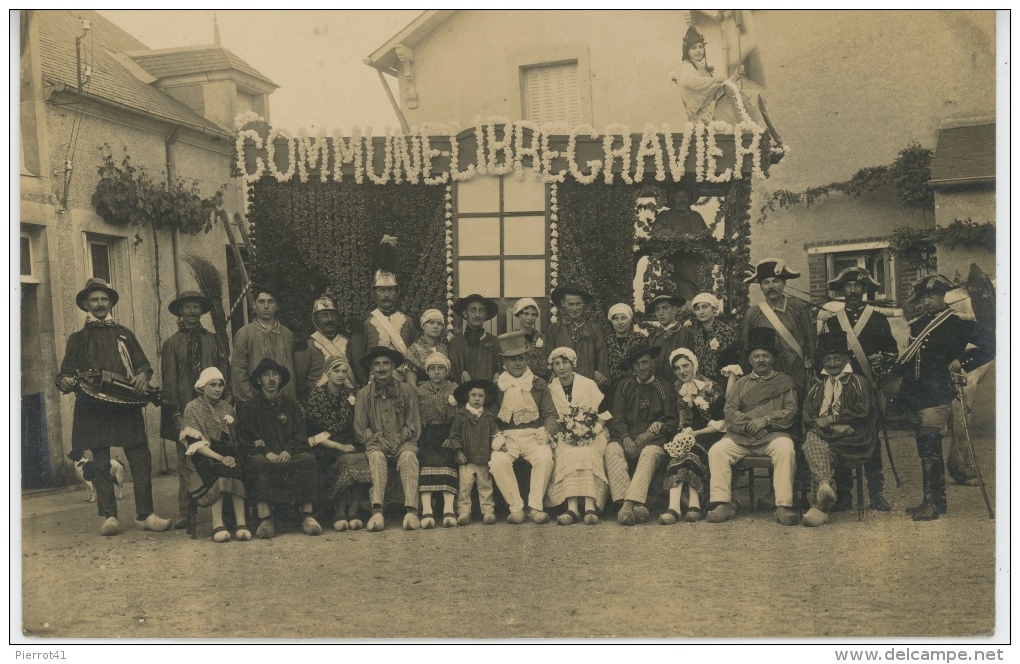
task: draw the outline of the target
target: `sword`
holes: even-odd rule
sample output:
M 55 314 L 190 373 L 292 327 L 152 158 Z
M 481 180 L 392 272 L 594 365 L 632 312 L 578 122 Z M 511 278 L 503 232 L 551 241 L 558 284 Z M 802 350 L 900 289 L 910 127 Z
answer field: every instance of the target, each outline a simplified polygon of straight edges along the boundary
M 962 373 L 952 373 L 954 387 L 956 392 L 957 398 L 960 404 L 963 417 L 963 423 L 967 444 L 972 458 L 984 501 L 988 512 L 991 519 L 995 519 L 994 511 L 988 496 L 985 483 L 982 476 L 970 433 L 969 428 L 968 416 L 963 389 L 967 382 L 966 376 Z

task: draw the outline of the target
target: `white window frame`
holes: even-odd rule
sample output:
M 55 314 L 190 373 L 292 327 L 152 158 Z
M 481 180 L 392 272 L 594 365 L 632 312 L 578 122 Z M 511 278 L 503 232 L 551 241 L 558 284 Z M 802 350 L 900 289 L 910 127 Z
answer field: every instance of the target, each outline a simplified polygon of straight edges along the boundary
M 28 273 L 21 273 L 25 266 L 23 262 L 19 266 L 20 283 L 25 284 L 37 284 L 41 283 L 35 273 L 34 265 L 35 259 L 35 239 L 32 233 L 25 231 L 21 231 L 19 242 L 19 261 L 20 259 L 20 242 L 27 239 L 28 253 Z
M 126 239 L 121 237 L 105 235 L 88 232 L 83 232 L 83 239 L 84 259 L 86 274 L 86 280 L 94 276 L 94 268 L 92 260 L 92 245 L 103 245 L 107 246 L 110 265 L 110 285 L 123 296 L 129 289 L 128 267 L 125 249 Z
M 884 298 L 894 300 L 898 298 L 898 266 L 896 256 L 891 250 L 891 242 L 878 240 L 878 241 L 854 242 L 843 244 L 817 246 L 807 248 L 807 255 L 824 255 L 826 259 L 826 280 L 835 279 L 834 258 L 835 254 L 862 254 L 875 251 L 885 252 L 885 283 L 882 284 L 883 292 L 875 294 L 884 296 Z

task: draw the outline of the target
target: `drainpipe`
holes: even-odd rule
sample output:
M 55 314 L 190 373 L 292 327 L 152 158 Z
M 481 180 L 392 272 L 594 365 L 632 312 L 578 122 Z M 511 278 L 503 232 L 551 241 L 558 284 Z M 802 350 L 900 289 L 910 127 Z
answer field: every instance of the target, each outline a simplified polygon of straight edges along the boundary
M 176 174 L 175 151 L 176 143 L 179 137 L 180 129 L 175 127 L 165 139 L 166 164 L 167 184 L 169 189 L 176 181 Z M 179 249 L 179 229 L 173 228 L 171 236 L 174 279 L 176 293 L 179 294 L 181 290 L 180 276 L 178 270 L 180 262 Z
M 399 121 L 404 135 L 410 134 L 410 128 L 386 80 L 382 71 L 377 69 L 378 76 L 393 110 Z M 372 61 L 366 58 L 363 62 L 372 67 Z

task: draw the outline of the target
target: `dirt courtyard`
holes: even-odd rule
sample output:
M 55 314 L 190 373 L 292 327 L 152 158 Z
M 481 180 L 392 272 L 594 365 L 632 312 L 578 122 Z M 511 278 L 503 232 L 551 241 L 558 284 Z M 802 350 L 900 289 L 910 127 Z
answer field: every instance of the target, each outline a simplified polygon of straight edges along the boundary
M 896 431 L 892 444 L 903 486 L 897 490 L 887 467 L 887 497 L 894 507 L 891 513 L 868 512 L 860 524 L 855 512 L 835 514 L 824 528 L 782 527 L 766 512 L 741 512 L 732 523 L 661 526 L 655 521 L 627 529 L 608 519 L 596 526 L 494 524 L 404 533 L 393 518 L 382 533 L 326 531 L 320 538 L 305 537 L 293 522 L 272 541 L 212 543 L 208 511 L 201 512 L 199 538 L 191 541 L 185 532 L 147 533 L 133 527 L 131 484 L 120 502 L 123 534 L 112 538 L 99 537 L 95 504 L 83 503 L 84 491 L 59 492 L 22 499 L 22 601 L 24 636 L 31 638 L 314 638 L 318 639 L 584 637 L 682 638 L 741 637 L 916 637 L 990 634 L 995 622 L 995 522 L 988 518 L 978 487 L 948 486 L 949 515 L 932 523 L 913 523 L 902 509 L 920 498 L 920 472 L 911 437 Z M 155 478 L 156 511 L 166 516 L 176 515 L 176 477 Z M 985 478 L 994 481 L 993 440 L 975 440 Z

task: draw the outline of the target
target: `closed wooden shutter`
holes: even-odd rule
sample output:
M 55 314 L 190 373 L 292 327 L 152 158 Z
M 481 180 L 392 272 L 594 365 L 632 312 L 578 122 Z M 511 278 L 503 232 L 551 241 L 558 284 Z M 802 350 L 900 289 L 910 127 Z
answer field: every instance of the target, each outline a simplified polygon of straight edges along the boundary
M 573 127 L 581 121 L 581 110 L 578 83 L 578 67 L 575 61 L 566 63 L 529 67 L 524 69 L 524 107 L 526 119 L 541 124 L 551 122 L 564 122 Z

